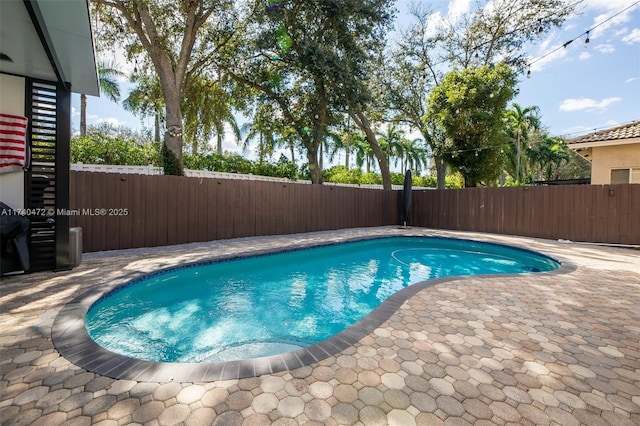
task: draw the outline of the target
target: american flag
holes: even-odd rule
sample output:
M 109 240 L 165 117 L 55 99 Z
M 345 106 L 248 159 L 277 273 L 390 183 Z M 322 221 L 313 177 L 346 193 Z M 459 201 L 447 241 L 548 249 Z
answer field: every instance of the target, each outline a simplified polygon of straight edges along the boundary
M 3 173 L 22 170 L 26 165 L 27 155 L 26 138 L 26 134 L 28 119 L 25 117 L 0 113 L 0 173 Z

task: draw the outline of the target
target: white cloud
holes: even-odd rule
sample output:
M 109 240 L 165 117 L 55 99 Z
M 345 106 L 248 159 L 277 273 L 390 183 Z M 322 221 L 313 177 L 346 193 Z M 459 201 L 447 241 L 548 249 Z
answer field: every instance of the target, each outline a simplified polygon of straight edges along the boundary
M 639 43 L 640 43 L 640 28 L 634 28 L 629 34 L 622 38 L 622 41 L 628 44 Z
M 435 12 L 429 16 L 427 21 L 427 25 L 424 36 L 427 37 L 431 37 L 437 34 L 439 28 L 444 24 L 445 20 L 440 12 Z
M 559 49 L 548 55 L 540 58 L 541 58 L 531 65 L 531 70 L 532 72 L 536 71 L 540 71 L 546 67 L 550 63 L 564 57 L 568 54 L 566 49 Z
M 627 79 L 623 82 L 626 83 L 630 83 L 637 80 L 637 77 L 632 77 Z
M 616 49 L 615 49 L 614 45 L 605 43 L 606 44 L 600 44 L 594 47 L 597 50 L 602 53 L 608 54 L 606 53 L 611 53 L 615 52 Z
M 450 0 L 446 16 L 445 16 L 439 11 L 431 14 L 428 18 L 427 27 L 425 31 L 425 36 L 428 37 L 434 36 L 443 25 L 456 23 L 460 18 L 470 10 L 471 4 L 471 0 Z
M 457 21 L 459 18 L 470 10 L 471 0 L 451 0 L 449 4 L 448 11 L 448 17 L 450 21 Z
M 595 17 L 593 23 L 592 27 L 598 27 L 591 31 L 591 36 L 595 38 L 602 37 L 607 30 L 625 24 L 631 20 L 631 15 L 630 10 L 625 12 L 612 18 L 613 14 L 609 12 L 601 14 Z
M 579 59 L 581 60 L 585 60 L 588 59 L 592 57 L 591 53 L 587 52 L 583 52 L 579 55 Z
M 98 118 L 94 123 L 99 124 L 106 123 L 115 127 L 126 125 L 127 123 L 121 121 L 116 118 L 112 117 L 107 117 L 109 118 Z
M 558 110 L 568 112 L 585 110 L 589 111 L 604 110 L 609 106 L 614 103 L 618 102 L 623 99 L 619 97 L 610 97 L 598 101 L 588 98 L 582 98 L 576 99 L 570 98 L 563 101 L 560 106 Z
M 629 0 L 584 0 L 582 3 L 586 9 L 607 10 L 621 10 L 629 5 Z
M 71 110 L 71 115 L 72 117 L 76 117 L 80 115 L 80 112 L 74 107 L 72 107 Z

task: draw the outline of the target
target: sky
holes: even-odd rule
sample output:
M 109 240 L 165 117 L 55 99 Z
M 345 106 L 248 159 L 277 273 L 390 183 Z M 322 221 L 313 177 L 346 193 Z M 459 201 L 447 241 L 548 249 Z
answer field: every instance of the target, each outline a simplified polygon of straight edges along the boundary
M 521 76 L 518 96 L 513 100 L 522 106 L 539 106 L 542 122 L 552 136 L 564 136 L 568 138 L 640 119 L 640 0 L 584 0 L 580 8 L 580 14 L 567 20 L 561 28 L 553 30 L 539 43 L 524 48 L 532 64 L 530 77 Z M 151 129 L 153 125 L 152 118 L 141 119 L 124 110 L 121 106 L 106 99 L 88 96 L 87 121 L 89 125 L 106 122 L 116 125 L 124 125 L 138 130 L 144 127 Z M 474 0 L 432 0 L 424 2 L 442 19 L 454 19 L 471 8 Z M 397 28 L 408 24 L 406 12 L 409 2 L 418 0 L 398 0 L 396 4 L 398 11 Z M 72 129 L 78 132 L 80 102 L 78 94 L 72 96 Z M 224 149 L 233 152 L 241 152 L 229 134 L 225 139 Z M 120 83 L 123 99 L 133 87 L 124 79 Z M 120 62 L 123 70 L 131 70 L 133 65 Z M 586 30 L 590 30 L 589 43 L 585 48 Z M 564 49 L 563 43 L 576 39 Z

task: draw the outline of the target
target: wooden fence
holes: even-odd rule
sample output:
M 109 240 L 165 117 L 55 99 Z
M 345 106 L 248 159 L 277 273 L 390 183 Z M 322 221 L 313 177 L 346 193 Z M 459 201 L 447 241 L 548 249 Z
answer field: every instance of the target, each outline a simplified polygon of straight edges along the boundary
M 242 180 L 229 180 L 206 178 L 83 172 L 71 171 L 70 188 L 70 226 L 83 228 L 83 251 L 87 252 L 142 247 L 148 247 L 243 237 L 294 233 L 360 227 L 380 226 L 398 223 L 398 192 L 344 187 Z
M 398 224 L 400 191 L 387 191 L 333 186 L 227 179 L 84 172 L 72 171 L 70 184 L 71 226 L 83 228 L 83 252 L 142 247 L 148 247 L 243 237 Z M 472 188 L 460 190 L 430 190 L 412 191 L 411 225 L 430 228 L 473 231 L 578 241 L 623 244 L 640 244 L 640 184 L 622 185 L 587 185 L 501 188 Z
M 413 226 L 528 236 L 549 239 L 564 239 L 574 241 L 640 245 L 640 185 L 635 184 L 619 185 L 583 185 L 495 188 L 471 188 L 460 190 L 416 191 L 412 192 L 412 212 Z

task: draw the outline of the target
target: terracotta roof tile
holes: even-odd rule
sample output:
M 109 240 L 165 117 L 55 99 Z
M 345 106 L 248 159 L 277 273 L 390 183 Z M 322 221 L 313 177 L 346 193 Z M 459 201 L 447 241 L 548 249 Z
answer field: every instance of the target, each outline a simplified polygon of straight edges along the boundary
M 595 142 L 636 138 L 640 138 L 640 121 L 637 120 L 630 123 L 623 125 L 599 131 L 567 140 L 566 145 L 590 142 Z

